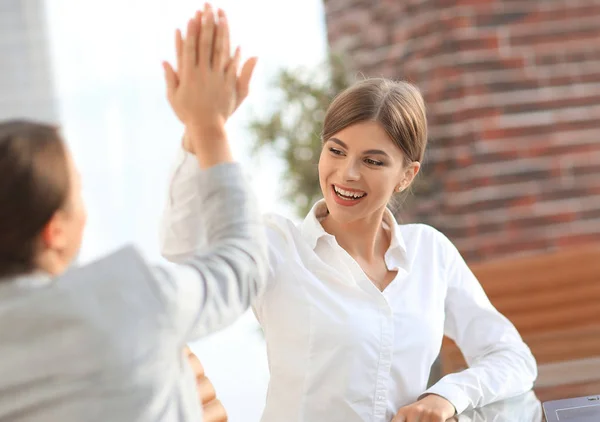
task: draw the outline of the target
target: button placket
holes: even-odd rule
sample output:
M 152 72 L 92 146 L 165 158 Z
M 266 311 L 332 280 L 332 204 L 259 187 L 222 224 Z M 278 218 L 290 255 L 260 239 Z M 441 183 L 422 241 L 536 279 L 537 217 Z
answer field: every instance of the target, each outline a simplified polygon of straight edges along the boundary
M 385 303 L 381 305 L 382 327 L 382 334 L 379 369 L 378 369 L 375 395 L 374 412 L 375 418 L 382 421 L 386 414 L 387 388 L 392 361 L 393 341 L 394 334 L 393 323 L 393 313 L 390 306 L 382 294 L 381 297 Z

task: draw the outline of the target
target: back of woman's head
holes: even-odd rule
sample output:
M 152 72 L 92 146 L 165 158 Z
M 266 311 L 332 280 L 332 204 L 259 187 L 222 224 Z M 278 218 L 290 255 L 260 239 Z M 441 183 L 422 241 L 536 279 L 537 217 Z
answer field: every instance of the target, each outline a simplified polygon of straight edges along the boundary
M 40 234 L 45 226 L 52 217 L 65 203 L 69 194 L 69 175 L 65 145 L 56 127 L 24 120 L 0 121 L 0 278 L 30 272 L 36 269 L 36 257 L 41 246 Z
M 324 121 L 322 136 L 323 143 L 340 131 L 353 124 L 368 121 L 376 121 L 381 125 L 395 144 L 403 152 L 407 162 L 422 162 L 427 142 L 427 127 L 426 114 L 424 102 L 418 88 L 406 82 L 397 82 L 381 78 L 373 78 L 358 82 L 341 92 L 333 101 L 327 111 Z

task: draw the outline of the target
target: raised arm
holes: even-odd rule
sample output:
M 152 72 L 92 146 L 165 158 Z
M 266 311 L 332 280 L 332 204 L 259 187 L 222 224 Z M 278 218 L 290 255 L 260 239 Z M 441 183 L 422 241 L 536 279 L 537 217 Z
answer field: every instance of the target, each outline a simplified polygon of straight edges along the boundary
M 236 86 L 239 50 L 233 60 L 229 60 L 227 23 L 224 15 L 220 10 L 217 23 L 209 6 L 204 11 L 204 24 L 200 13 L 189 22 L 185 41 L 178 30 L 176 36 L 178 47 L 178 74 L 168 63 L 164 63 L 168 99 L 174 111 L 186 128 L 190 151 L 194 154 L 190 164 L 196 167 L 189 181 L 190 192 L 199 205 L 198 211 L 200 224 L 196 227 L 206 239 L 206 248 L 187 255 L 178 261 L 183 265 L 176 268 L 157 269 L 156 275 L 164 295 L 186 330 L 185 340 L 191 340 L 227 325 L 248 308 L 264 281 L 266 262 L 266 244 L 256 200 L 244 178 L 240 166 L 233 161 L 224 127 L 226 121 L 236 106 Z
M 196 180 L 200 171 L 197 161 L 192 140 L 194 133 L 194 127 L 186 125 L 186 131 L 181 142 L 181 148 L 172 171 L 168 197 L 162 218 L 160 229 L 160 242 L 162 255 L 171 262 L 182 262 L 196 252 L 204 249 L 208 243 L 205 232 L 201 229 L 205 223 L 202 210 L 203 205 L 200 197 L 197 193 Z M 243 64 L 240 74 L 236 76 L 234 86 L 234 99 L 230 106 L 227 117 L 239 107 L 248 95 L 250 81 L 257 61 L 257 57 L 251 57 Z M 183 67 L 184 45 L 181 34 L 177 31 L 175 44 L 177 60 L 177 73 L 169 66 L 166 74 L 171 76 L 176 82 L 183 75 Z M 219 11 L 219 26 L 222 45 L 220 51 L 222 60 L 226 62 L 229 55 L 229 30 L 225 14 Z M 196 15 L 196 22 L 202 21 L 202 15 Z M 239 49 L 235 52 L 239 60 Z M 185 125 L 184 119 L 179 117 Z

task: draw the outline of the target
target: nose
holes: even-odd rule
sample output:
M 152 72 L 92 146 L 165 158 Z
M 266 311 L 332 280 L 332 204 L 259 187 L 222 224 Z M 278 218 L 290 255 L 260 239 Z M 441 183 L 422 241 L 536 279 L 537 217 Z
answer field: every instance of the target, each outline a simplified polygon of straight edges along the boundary
M 343 166 L 341 170 L 342 172 L 342 177 L 344 181 L 356 181 L 360 179 L 360 175 L 359 164 L 356 160 L 352 159 L 344 160 Z

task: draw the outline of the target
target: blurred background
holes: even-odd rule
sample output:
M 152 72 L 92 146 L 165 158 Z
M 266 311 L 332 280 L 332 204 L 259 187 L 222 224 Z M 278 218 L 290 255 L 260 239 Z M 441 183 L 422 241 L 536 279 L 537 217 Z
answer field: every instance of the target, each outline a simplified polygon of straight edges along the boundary
M 422 90 L 428 107 L 430 136 L 423 174 L 397 215 L 402 221 L 432 224 L 451 238 L 477 273 L 493 301 L 542 351 L 561 336 L 594 339 L 600 332 L 600 256 L 592 248 L 600 243 L 600 0 L 223 0 L 211 2 L 228 13 L 234 45 L 241 45 L 243 56 L 258 55 L 259 61 L 248 100 L 228 124 L 237 158 L 246 166 L 265 212 L 279 212 L 299 222 L 319 195 L 316 170 L 320 127 L 326 106 L 333 95 L 359 77 L 380 76 L 411 81 Z M 189 0 L 0 0 L 0 118 L 27 117 L 60 123 L 81 171 L 90 220 L 79 262 L 87 262 L 126 242 L 136 242 L 152 260 L 163 262 L 158 251 L 158 224 L 167 190 L 169 173 L 183 131 L 166 102 L 160 60 L 174 58 L 173 34 L 202 3 Z M 262 332 L 250 312 L 234 326 L 194 345 L 233 422 L 259 420 L 269 379 Z M 556 362 L 584 362 L 568 372 L 593 372 L 600 358 L 600 344 L 589 342 L 568 348 L 586 352 L 574 357 L 559 351 L 547 357 L 550 374 Z M 531 293 L 545 286 L 555 292 L 533 305 Z M 592 382 L 583 375 L 570 384 Z M 492 297 L 510 293 L 517 299 Z

